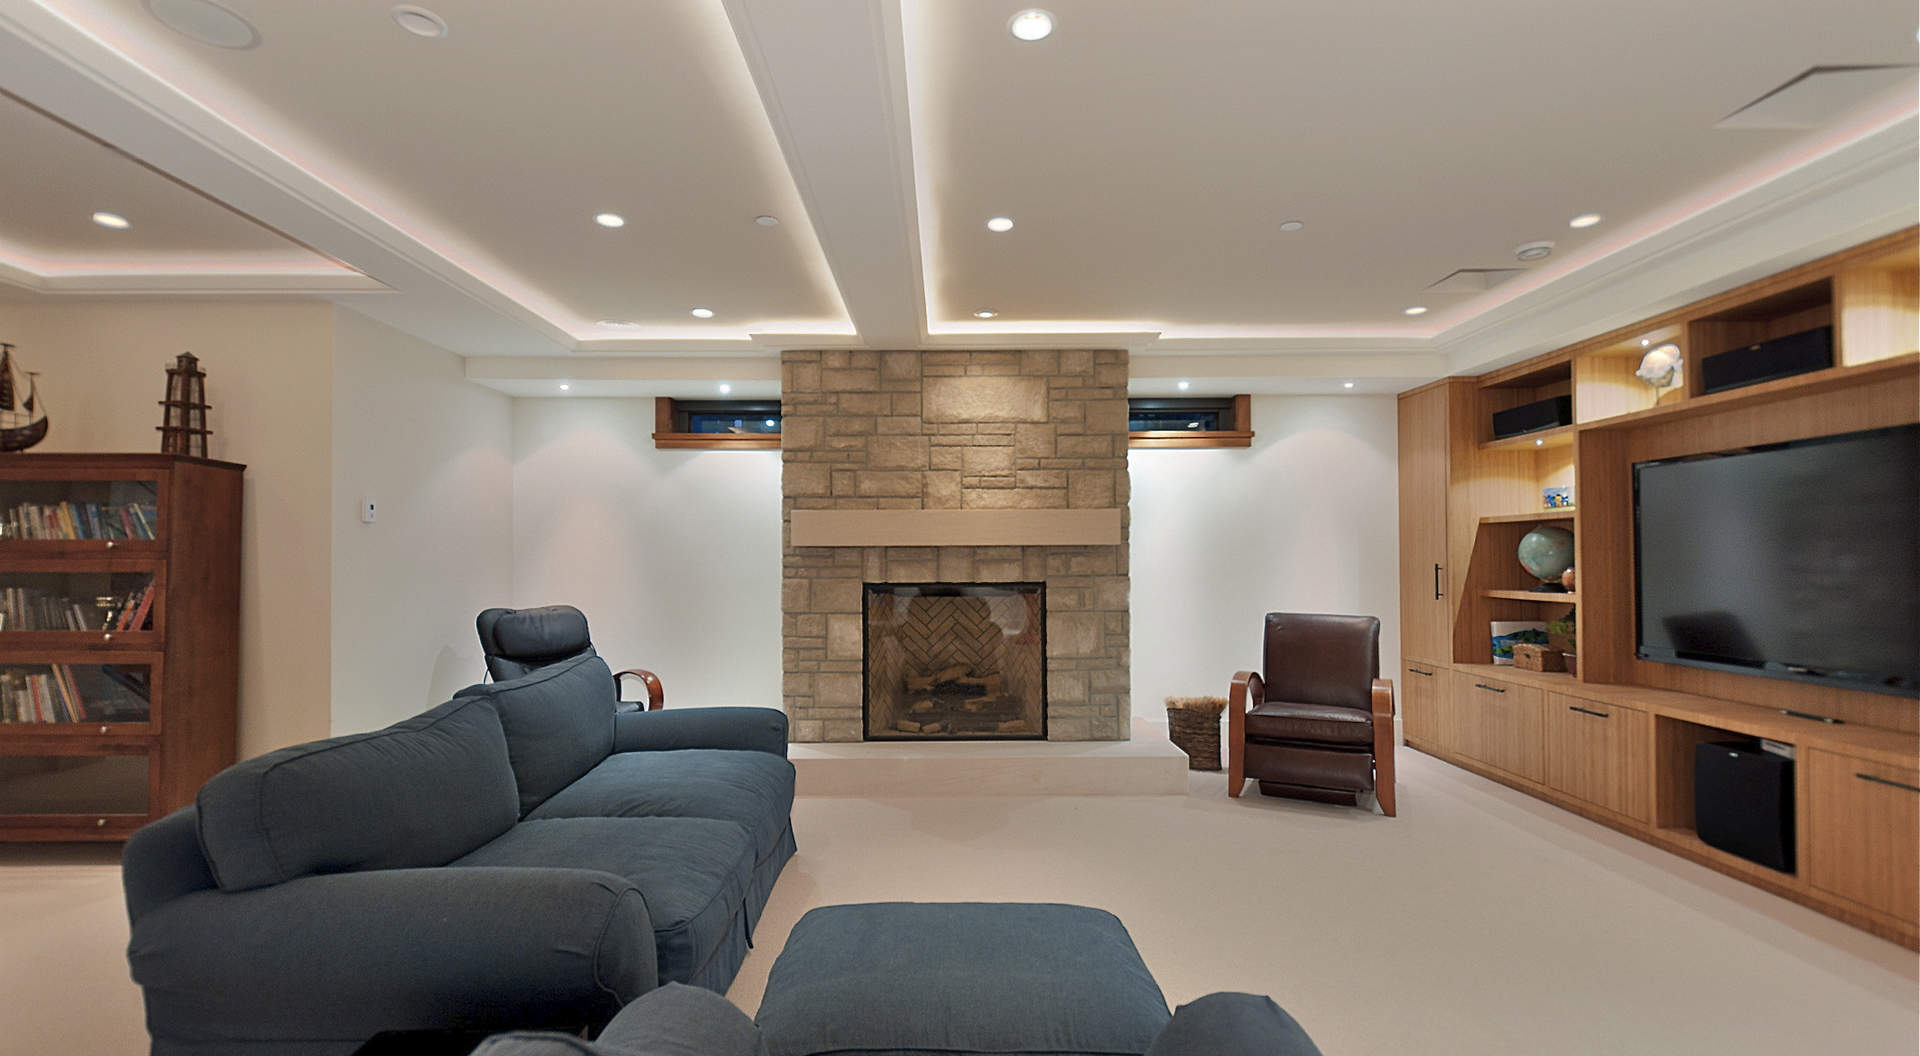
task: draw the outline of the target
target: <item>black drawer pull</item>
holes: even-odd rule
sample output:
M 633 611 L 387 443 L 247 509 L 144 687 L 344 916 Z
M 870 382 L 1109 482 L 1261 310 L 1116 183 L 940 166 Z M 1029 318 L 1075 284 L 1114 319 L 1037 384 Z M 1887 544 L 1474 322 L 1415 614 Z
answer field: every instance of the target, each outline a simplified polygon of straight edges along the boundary
M 1433 672 L 1429 671 L 1425 671 L 1418 669 L 1409 667 L 1407 670 L 1413 674 L 1429 677 L 1433 677 Z
M 1443 597 L 1442 584 L 1441 586 L 1442 566 L 1437 563 L 1433 565 L 1434 573 L 1434 597 L 1437 601 Z
M 1575 706 L 1569 706 L 1568 710 L 1591 716 L 1603 718 L 1610 718 L 1610 714 L 1581 707 Z
M 1475 687 L 1481 689 L 1491 692 L 1503 694 L 1507 691 L 1503 688 L 1500 688 L 1476 682 Z
M 1913 792 L 1920 793 L 1920 787 L 1914 786 L 1869 774 L 1857 772 L 1855 776 L 1860 779 Z

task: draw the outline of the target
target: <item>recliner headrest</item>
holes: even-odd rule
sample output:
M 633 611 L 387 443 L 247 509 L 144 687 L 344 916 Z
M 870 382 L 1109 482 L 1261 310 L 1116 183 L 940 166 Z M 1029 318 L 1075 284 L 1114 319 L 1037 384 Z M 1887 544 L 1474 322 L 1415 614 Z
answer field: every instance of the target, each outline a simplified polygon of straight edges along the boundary
M 516 678 L 544 666 L 575 656 L 592 649 L 586 616 L 574 606 L 553 605 L 520 610 L 497 608 L 485 610 L 477 617 L 476 626 L 490 673 L 496 680 Z

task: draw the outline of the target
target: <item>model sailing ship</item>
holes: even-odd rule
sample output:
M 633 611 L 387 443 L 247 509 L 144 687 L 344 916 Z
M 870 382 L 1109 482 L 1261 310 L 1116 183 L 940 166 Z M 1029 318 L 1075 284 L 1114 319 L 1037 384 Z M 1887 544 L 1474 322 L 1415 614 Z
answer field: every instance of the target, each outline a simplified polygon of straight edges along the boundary
M 37 395 L 37 372 L 23 371 L 27 379 L 26 397 L 16 406 L 17 389 L 12 345 L 0 343 L 0 452 L 16 452 L 28 449 L 45 439 L 48 429 L 48 417 Z

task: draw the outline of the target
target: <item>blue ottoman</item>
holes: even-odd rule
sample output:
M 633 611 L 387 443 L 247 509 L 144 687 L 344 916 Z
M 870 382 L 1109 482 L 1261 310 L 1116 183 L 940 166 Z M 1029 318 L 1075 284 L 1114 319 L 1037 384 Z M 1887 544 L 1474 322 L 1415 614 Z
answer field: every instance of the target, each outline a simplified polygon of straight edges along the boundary
M 757 1019 L 773 1056 L 963 1056 L 1137 1056 L 1144 1053 L 1171 1018 L 1164 998 L 1119 919 L 1106 911 L 1069 905 L 998 903 L 881 903 L 817 908 L 799 920 L 772 969 Z

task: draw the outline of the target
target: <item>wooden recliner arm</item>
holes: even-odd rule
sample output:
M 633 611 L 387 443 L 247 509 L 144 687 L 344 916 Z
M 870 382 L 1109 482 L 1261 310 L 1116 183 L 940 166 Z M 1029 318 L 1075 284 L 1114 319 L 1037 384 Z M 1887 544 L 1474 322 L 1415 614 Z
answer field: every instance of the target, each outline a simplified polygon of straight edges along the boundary
M 1371 712 L 1373 731 L 1373 751 L 1377 800 L 1384 814 L 1391 817 L 1396 815 L 1394 766 L 1395 738 L 1394 720 L 1395 704 L 1393 684 L 1390 680 L 1375 678 L 1371 688 Z
M 1228 702 L 1227 761 L 1228 795 L 1235 798 L 1240 797 L 1245 778 L 1245 717 L 1248 710 L 1264 703 L 1264 682 L 1259 672 L 1244 670 L 1234 675 Z
M 650 671 L 642 669 L 627 669 L 615 673 L 616 695 L 620 692 L 625 677 L 638 677 L 647 689 L 647 710 L 661 710 L 664 706 L 664 688 L 658 676 Z

